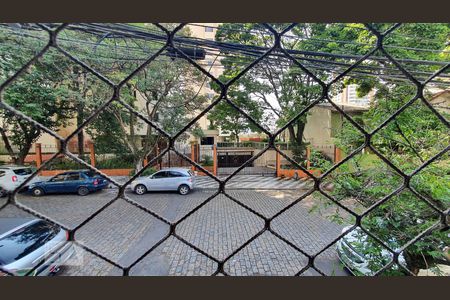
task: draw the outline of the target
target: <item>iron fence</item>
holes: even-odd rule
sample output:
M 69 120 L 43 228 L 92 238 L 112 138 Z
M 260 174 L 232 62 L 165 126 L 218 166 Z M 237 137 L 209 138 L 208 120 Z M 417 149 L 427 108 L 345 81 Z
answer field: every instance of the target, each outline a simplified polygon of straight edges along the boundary
M 113 90 L 113 96 L 100 106 L 72 133 L 66 139 L 5 102 L 3 98 L 0 103 L 1 108 L 32 124 L 53 137 L 61 144 L 60 150 L 7 198 L 7 202 L 1 208 L 12 205 L 43 219 L 56 223 L 48 217 L 29 209 L 15 199 L 19 190 L 23 187 L 55 158 L 62 154 L 108 179 L 118 190 L 118 195 L 95 212 L 73 229 L 67 228 L 62 224 L 57 224 L 69 231 L 69 239 L 78 246 L 123 271 L 123 275 L 128 276 L 130 269 L 170 237 L 175 238 L 206 257 L 217 263 L 217 268 L 213 275 L 228 275 L 224 268 L 225 263 L 265 232 L 269 232 L 308 258 L 308 263 L 295 275 L 300 275 L 310 268 L 325 276 L 315 263 L 317 257 L 332 246 L 347 233 L 358 227 L 392 254 L 393 259 L 376 273 L 376 276 L 392 266 L 397 265 L 408 273 L 413 274 L 398 261 L 400 253 L 423 237 L 437 230 L 448 230 L 448 210 L 441 210 L 413 188 L 410 183 L 412 177 L 442 156 L 449 150 L 449 146 L 424 162 L 410 174 L 406 174 L 387 158 L 380 153 L 371 143 L 372 136 L 417 100 L 422 101 L 445 126 L 450 127 L 449 123 L 424 97 L 424 86 L 449 69 L 449 63 L 424 80 L 419 80 L 387 52 L 383 46 L 384 40 L 398 28 L 398 24 L 391 27 L 384 32 L 380 32 L 371 25 L 366 25 L 367 30 L 377 38 L 376 46 L 366 54 L 358 58 L 330 82 L 325 82 L 318 78 L 309 69 L 306 63 L 298 59 L 281 45 L 281 38 L 297 24 L 292 24 L 281 31 L 275 30 L 270 24 L 261 25 L 271 33 L 274 44 L 256 57 L 231 80 L 223 82 L 215 77 L 179 48 L 176 43 L 176 34 L 186 25 L 182 24 L 170 30 L 159 24 L 154 25 L 167 35 L 162 41 L 164 46 L 118 83 L 115 83 L 108 78 L 68 52 L 58 44 L 61 33 L 69 24 L 55 26 L 36 24 L 49 35 L 46 46 L 17 71 L 9 76 L 0 86 L 1 93 L 50 49 L 57 51 L 77 65 L 103 82 Z M 145 168 L 138 172 L 126 182 L 122 184 L 109 177 L 68 151 L 69 140 L 78 134 L 92 120 L 112 104 L 120 104 L 128 109 L 138 118 L 150 126 L 168 141 L 168 147 L 164 149 L 148 163 L 147 168 L 171 151 L 182 157 L 215 181 L 219 187 L 216 192 L 187 213 L 183 218 L 173 222 L 128 198 L 124 193 L 127 186 L 143 172 Z M 219 94 L 211 103 L 180 130 L 173 134 L 168 133 L 121 99 L 121 91 L 135 75 L 162 54 L 165 50 L 186 61 L 211 80 L 218 88 Z M 264 59 L 275 52 L 294 64 L 317 83 L 321 89 L 321 96 L 312 102 L 274 133 L 262 126 L 246 111 L 229 98 L 228 91 L 233 84 Z M 226 179 L 220 179 L 174 147 L 177 138 L 185 132 L 197 121 L 219 103 L 226 103 L 241 114 L 269 138 L 262 151 L 237 168 Z M 364 60 L 377 51 L 384 54 L 383 60 L 395 65 L 416 89 L 417 95 L 392 114 L 372 131 L 365 129 L 338 105 L 330 100 L 330 90 L 332 85 L 357 68 Z M 321 101 L 327 101 L 350 123 L 364 136 L 364 143 L 320 176 L 311 175 L 304 167 L 288 156 L 278 147 L 276 141 L 281 132 Z M 108 258 L 73 238 L 76 232 L 119 199 L 123 199 L 139 209 L 151 215 L 169 226 L 170 230 L 167 234 L 132 263 L 124 266 Z M 265 216 L 228 194 L 226 190 L 227 183 L 242 170 L 269 149 L 276 151 L 286 160 L 305 172 L 314 183 L 315 187 L 270 217 Z M 212 200 L 219 194 L 223 194 L 242 208 L 252 213 L 264 221 L 264 228 L 243 243 L 223 259 L 219 259 L 204 251 L 177 233 L 177 226 Z M 328 175 L 365 148 L 369 148 L 380 159 L 402 177 L 403 183 L 400 187 L 383 198 L 361 214 L 355 213 L 324 191 L 321 184 Z M 357 220 L 353 226 L 330 242 L 314 255 L 310 255 L 291 241 L 272 229 L 271 225 L 273 220 L 313 193 L 318 192 L 339 207 L 353 216 Z M 403 190 L 408 190 L 425 203 L 440 216 L 440 221 L 419 234 L 399 249 L 392 249 L 382 240 L 361 225 L 362 219 L 375 209 Z

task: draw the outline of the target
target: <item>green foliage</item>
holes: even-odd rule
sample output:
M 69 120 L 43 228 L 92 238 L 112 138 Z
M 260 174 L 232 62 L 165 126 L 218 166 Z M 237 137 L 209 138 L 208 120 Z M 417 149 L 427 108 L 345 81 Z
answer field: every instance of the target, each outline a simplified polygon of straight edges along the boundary
M 103 159 L 98 159 L 96 162 L 96 168 L 101 169 L 131 169 L 135 167 L 132 156 L 126 156 L 122 155 L 122 156 Z
M 207 98 L 203 95 L 199 94 L 197 85 L 202 79 L 203 74 L 183 59 L 173 60 L 167 57 L 159 57 L 130 80 L 121 90 L 121 99 L 166 132 L 174 134 L 180 131 L 191 119 L 194 113 L 206 107 Z M 151 153 L 155 153 L 159 143 L 164 142 L 158 131 L 135 115 L 123 105 L 113 103 L 98 116 L 86 129 L 93 138 L 101 153 L 130 153 L 134 158 L 134 167 L 139 169 L 145 157 Z M 194 125 L 188 130 L 197 135 L 202 135 L 201 130 Z M 178 141 L 186 140 L 188 134 L 184 133 L 179 137 Z M 103 89 L 94 90 L 94 94 L 103 94 Z M 119 73 L 126 71 L 119 68 L 115 71 Z M 92 109 L 96 108 L 95 103 L 91 105 Z
M 201 163 L 200 161 L 201 165 L 206 166 L 213 166 L 213 161 L 212 157 L 208 155 L 204 155 L 203 157 L 202 155 L 202 159 Z
M 116 157 L 100 159 L 96 160 L 96 169 L 129 169 L 134 168 L 133 158 L 129 156 L 119 156 L 121 157 Z M 86 169 L 86 167 L 70 159 L 63 157 L 59 158 L 54 158 L 47 169 L 52 170 L 73 170 Z M 85 162 L 90 164 L 90 160 L 86 159 L 85 158 Z
M 156 171 L 157 173 L 157 169 L 156 169 L 152 167 L 149 167 L 143 171 L 140 175 L 140 177 L 149 176 L 155 173 Z M 136 173 L 135 169 L 130 172 L 130 176 L 134 176 Z
M 426 161 L 447 147 L 450 142 L 447 125 L 437 118 L 427 106 L 423 104 L 421 99 L 417 99 L 412 105 L 374 134 L 371 140 L 371 145 L 406 174 L 411 173 Z M 439 216 L 430 206 L 406 188 L 363 217 L 362 226 L 377 236 L 393 249 L 397 249 L 439 221 Z M 329 193 L 339 201 L 352 199 L 362 205 L 364 209 L 370 207 L 402 186 L 403 178 L 374 154 L 366 152 L 348 161 L 329 175 L 326 181 L 333 183 L 333 188 Z M 375 90 L 374 101 L 367 112 L 353 119 L 369 131 L 373 130 L 415 96 L 417 88 L 407 82 L 362 77 L 345 82 L 359 84 L 358 92 L 360 96 Z M 398 58 L 433 60 L 449 60 L 449 54 L 437 51 L 414 51 L 407 47 L 420 47 L 437 50 L 443 50 L 450 31 L 448 24 L 405 24 L 385 40 L 386 51 Z M 444 211 L 450 207 L 450 161 L 447 153 L 411 178 L 410 187 L 425 197 L 437 208 Z M 409 269 L 415 272 L 420 268 L 434 267 L 436 263 L 445 261 L 442 252 L 443 247 L 450 243 L 449 237 L 446 232 L 436 229 L 410 246 L 403 252 Z M 336 145 L 348 154 L 364 143 L 364 137 L 350 124 L 343 124 L 342 130 L 336 137 Z M 377 270 L 387 263 L 380 255 L 381 247 L 376 241 L 369 241 L 362 246 L 372 255 L 372 269 Z M 436 67 L 423 65 L 413 68 L 431 72 L 436 71 Z M 382 275 L 398 275 L 402 273 L 396 268 L 391 268 Z M 421 36 L 417 39 L 405 38 L 406 35 Z M 402 47 L 403 48 L 389 48 L 389 44 Z
M 72 116 L 72 104 L 70 100 L 74 95 L 70 88 L 70 78 L 66 78 L 64 74 L 72 72 L 72 67 L 68 59 L 53 50 L 47 53 L 33 64 L 4 90 L 3 98 L 6 103 L 51 130 L 56 130 L 63 125 L 67 125 L 69 120 Z M 19 164 L 23 162 L 33 143 L 39 138 L 42 133 L 41 129 L 35 126 L 29 121 L 19 118 L 13 113 L 7 110 L 0 110 L 0 118 L 3 122 L 2 127 L 9 139 L 9 143 L 15 145 L 18 149 L 18 153 L 9 153 Z M 16 48 L 24 44 L 21 39 L 11 37 L 0 30 L 0 42 L 3 46 L 0 58 L 0 78 L 4 77 L 20 67 L 24 57 L 33 53 L 25 46 L 18 51 Z
M 214 125 L 219 127 L 226 134 L 231 134 L 234 140 L 237 142 L 239 141 L 239 134 L 252 131 L 259 132 L 259 128 L 247 118 L 234 108 L 225 102 L 219 102 L 211 111 L 208 116 L 208 118 Z M 242 92 L 232 92 L 229 94 L 233 95 L 233 102 L 244 110 L 250 112 L 249 115 L 254 119 L 261 122 L 262 115 L 262 111 L 259 109 L 258 104 L 252 101 Z
M 269 55 L 249 70 L 240 78 L 230 86 L 228 96 L 230 100 L 255 119 L 258 123 L 267 128 L 281 127 L 298 115 L 305 107 L 321 95 L 321 87 L 290 60 L 276 55 Z M 216 40 L 256 46 L 271 47 L 273 43 L 273 36 L 262 27 L 256 24 L 244 23 L 246 24 L 221 24 L 216 34 Z M 239 133 L 260 130 L 231 107 L 226 105 L 216 106 L 210 117 L 220 128 L 232 133 L 236 140 Z M 224 66 L 224 71 L 220 78 L 224 82 L 231 80 L 243 69 L 254 60 L 254 57 L 235 53 L 223 58 L 220 63 Z M 303 133 L 306 120 L 306 114 L 293 122 L 288 128 L 290 140 L 304 150 Z M 303 43 L 291 43 L 286 41 L 286 47 L 301 51 L 305 47 Z M 300 36 L 304 33 L 294 29 L 290 34 Z M 306 30 L 310 30 L 316 25 L 308 24 Z M 213 88 L 218 92 L 219 88 L 212 83 Z M 323 72 L 316 76 L 325 76 Z M 316 31 L 311 31 L 314 35 Z M 299 154 L 303 153 L 300 149 Z
M 85 169 L 87 168 L 83 165 L 70 159 L 63 157 L 57 157 L 51 161 L 49 165 L 45 166 L 47 170 L 80 170 Z M 85 162 L 89 163 L 88 161 Z
M 327 170 L 333 166 L 333 164 L 332 160 L 325 156 L 322 152 L 312 149 L 311 148 L 310 159 L 310 168 L 312 169 L 319 170 L 323 172 Z

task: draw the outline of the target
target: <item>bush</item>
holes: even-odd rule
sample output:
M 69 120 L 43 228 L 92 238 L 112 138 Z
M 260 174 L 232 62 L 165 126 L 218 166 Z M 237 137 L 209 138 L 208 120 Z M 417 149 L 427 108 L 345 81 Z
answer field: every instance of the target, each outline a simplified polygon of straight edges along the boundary
M 322 152 L 311 149 L 310 158 L 310 168 L 319 170 L 323 172 L 330 168 L 333 164 L 332 160 L 325 156 Z
M 118 157 L 110 158 L 99 160 L 96 163 L 96 167 L 99 169 L 125 169 L 134 168 L 133 158 L 126 156 L 122 157 Z
M 101 169 L 123 169 L 134 168 L 133 160 L 128 157 L 115 157 L 113 158 L 102 159 L 96 161 L 96 168 Z M 73 170 L 86 169 L 85 166 L 65 157 L 60 157 L 53 159 L 47 170 Z M 90 164 L 90 159 L 83 159 L 86 163 Z
M 63 157 L 58 157 L 51 161 L 51 162 L 46 169 L 49 170 L 76 170 L 85 169 L 87 168 L 83 165 L 70 159 Z
M 203 161 L 201 163 L 202 166 L 213 166 L 213 161 L 212 157 L 208 155 L 204 155 L 203 157 Z

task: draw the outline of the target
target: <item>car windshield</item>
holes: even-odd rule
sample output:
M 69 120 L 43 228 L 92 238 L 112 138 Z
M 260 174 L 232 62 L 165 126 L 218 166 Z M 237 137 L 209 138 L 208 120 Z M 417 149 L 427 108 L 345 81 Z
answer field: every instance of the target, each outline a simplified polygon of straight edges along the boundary
M 17 175 L 23 176 L 26 175 L 31 175 L 33 173 L 33 169 L 31 168 L 23 168 L 19 169 L 14 169 L 13 172 Z
M 42 246 L 49 240 L 56 236 L 59 231 L 59 227 L 42 220 L 22 228 L 1 239 L 0 240 L 0 265 L 6 265 L 18 260 L 26 256 Z

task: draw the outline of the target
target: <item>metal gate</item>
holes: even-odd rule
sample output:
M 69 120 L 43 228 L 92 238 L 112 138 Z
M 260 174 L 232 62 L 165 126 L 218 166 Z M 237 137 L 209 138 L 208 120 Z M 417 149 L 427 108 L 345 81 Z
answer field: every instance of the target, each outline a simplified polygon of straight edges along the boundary
M 235 168 L 239 167 L 244 164 L 247 160 L 251 159 L 253 155 L 253 152 L 249 151 L 242 152 L 230 151 L 222 152 L 224 151 L 219 151 L 218 154 L 218 168 Z M 246 166 L 248 167 L 253 167 L 253 162 L 252 162 Z

